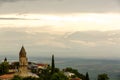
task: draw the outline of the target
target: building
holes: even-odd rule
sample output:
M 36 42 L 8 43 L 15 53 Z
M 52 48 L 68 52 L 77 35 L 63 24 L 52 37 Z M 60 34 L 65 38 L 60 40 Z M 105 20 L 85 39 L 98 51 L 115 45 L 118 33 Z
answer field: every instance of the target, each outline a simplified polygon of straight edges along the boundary
M 29 76 L 38 78 L 38 76 L 37 75 L 30 72 L 29 73 L 28 66 L 28 58 L 27 58 L 25 49 L 22 45 L 22 47 L 19 53 L 19 66 L 17 75 L 23 77 L 29 77 Z
M 44 64 L 40 63 L 42 64 L 38 63 L 40 64 L 36 64 L 38 69 L 47 69 L 49 65 L 48 64 Z
M 29 76 L 28 71 L 28 60 L 26 56 L 26 52 L 23 46 L 22 47 L 19 54 L 19 64 L 18 75 L 22 77 L 26 77 Z
M 68 72 L 64 72 L 65 76 L 69 77 L 68 78 L 75 75 L 74 73 Z
M 24 78 L 25 77 L 33 77 L 37 78 L 40 76 L 35 75 L 37 74 L 31 73 L 28 69 L 28 60 L 26 54 L 25 47 L 24 49 L 23 45 L 19 53 L 19 62 L 15 62 L 10 65 L 9 74 L 5 74 L 0 76 L 0 80 L 10 80 L 15 76 L 13 75 L 17 75 L 20 76 Z M 4 62 L 7 62 L 7 58 L 6 59 L 5 57 Z

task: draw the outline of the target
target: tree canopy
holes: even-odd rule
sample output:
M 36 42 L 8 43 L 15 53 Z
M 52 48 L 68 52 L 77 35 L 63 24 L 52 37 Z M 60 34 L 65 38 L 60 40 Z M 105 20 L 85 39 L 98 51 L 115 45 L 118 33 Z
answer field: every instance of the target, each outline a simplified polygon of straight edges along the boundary
M 108 75 L 104 73 L 105 74 L 99 74 L 98 76 L 98 80 L 109 80 L 109 79 Z

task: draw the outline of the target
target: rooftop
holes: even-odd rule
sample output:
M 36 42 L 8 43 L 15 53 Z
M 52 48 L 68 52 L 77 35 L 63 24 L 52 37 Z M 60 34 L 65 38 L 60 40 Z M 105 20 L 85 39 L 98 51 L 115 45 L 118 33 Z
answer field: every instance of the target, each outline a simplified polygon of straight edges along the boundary
M 12 79 L 14 76 L 14 74 L 3 74 L 5 75 L 1 75 L 0 78 L 0 79 L 5 80 Z

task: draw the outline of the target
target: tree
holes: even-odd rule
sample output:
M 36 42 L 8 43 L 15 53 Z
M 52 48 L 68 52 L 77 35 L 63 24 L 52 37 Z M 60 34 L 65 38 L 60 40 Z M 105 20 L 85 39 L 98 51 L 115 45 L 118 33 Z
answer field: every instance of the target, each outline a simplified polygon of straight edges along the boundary
M 54 59 L 54 55 L 52 55 L 52 60 L 51 69 L 51 73 L 52 75 L 55 71 L 55 66 Z
M 30 77 L 24 77 L 24 78 L 17 75 L 16 75 L 10 80 L 42 80 L 42 79 L 29 76 Z M 43 80 L 44 80 L 44 79 L 43 78 Z
M 108 75 L 104 73 L 105 74 L 99 74 L 98 76 L 98 80 L 109 80 L 109 79 Z
M 3 61 L 0 65 L 0 74 L 5 74 L 9 72 L 9 63 L 5 61 L 4 63 Z
M 83 79 L 81 80 L 86 80 L 86 79 L 85 75 L 82 74 L 78 72 L 79 71 L 70 67 L 66 67 L 68 68 L 64 69 L 65 72 L 70 72 L 75 74 L 76 76 L 77 77 Z
M 51 75 L 51 71 L 50 73 L 51 68 L 49 67 L 46 69 L 44 69 L 39 72 L 41 73 L 38 73 L 40 80 L 46 80 L 50 79 Z
M 55 68 L 54 71 L 56 73 L 60 72 L 59 68 Z
M 59 73 L 55 73 L 52 75 L 50 80 L 68 80 L 67 76 L 66 76 L 61 72 L 57 72 Z
M 23 80 L 41 80 L 41 79 L 33 77 L 27 77 L 23 78 Z
M 4 62 L 7 62 L 7 58 L 5 56 Z
M 24 80 L 19 76 L 15 75 L 11 80 Z
M 86 80 L 90 80 L 89 77 L 88 71 L 86 74 Z

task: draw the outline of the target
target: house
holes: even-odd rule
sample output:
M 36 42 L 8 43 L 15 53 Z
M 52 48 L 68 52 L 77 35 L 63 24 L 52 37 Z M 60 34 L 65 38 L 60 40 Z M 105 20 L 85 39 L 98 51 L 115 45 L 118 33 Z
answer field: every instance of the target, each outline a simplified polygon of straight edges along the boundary
M 46 64 L 40 63 L 35 63 L 33 64 L 29 64 L 28 67 L 30 69 L 35 69 L 36 70 L 41 69 L 45 69 L 50 65 Z
M 70 77 L 76 74 L 69 72 L 64 72 L 65 76 Z
M 38 69 L 45 69 L 50 65 L 47 64 L 36 64 Z

